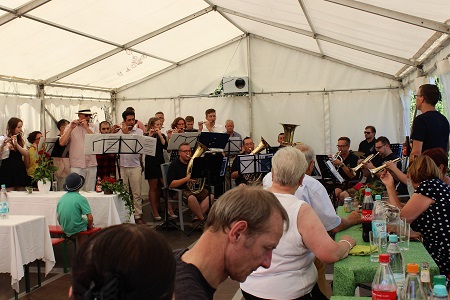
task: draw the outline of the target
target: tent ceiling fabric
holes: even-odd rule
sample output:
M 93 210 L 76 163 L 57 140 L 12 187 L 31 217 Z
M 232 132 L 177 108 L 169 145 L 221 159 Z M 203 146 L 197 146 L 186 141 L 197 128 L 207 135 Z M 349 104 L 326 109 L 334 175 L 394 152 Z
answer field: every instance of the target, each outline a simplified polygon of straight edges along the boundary
M 329 0 L 325 1 L 313 0 L 154 0 L 149 1 L 135 0 L 103 0 L 53 1 L 37 0 L 33 1 L 3 0 L 0 6 L 0 47 L 1 76 L 60 83 L 101 87 L 114 90 L 177 66 L 182 62 L 234 39 L 244 34 L 248 34 L 320 56 L 347 65 L 370 70 L 390 78 L 397 77 L 409 66 L 422 64 L 424 55 L 440 49 L 439 43 L 448 43 L 450 30 L 449 20 L 450 0 L 423 1 L 419 0 L 398 0 L 394 1 L 376 0 Z M 434 38 L 441 38 L 437 43 L 428 41 L 438 32 Z

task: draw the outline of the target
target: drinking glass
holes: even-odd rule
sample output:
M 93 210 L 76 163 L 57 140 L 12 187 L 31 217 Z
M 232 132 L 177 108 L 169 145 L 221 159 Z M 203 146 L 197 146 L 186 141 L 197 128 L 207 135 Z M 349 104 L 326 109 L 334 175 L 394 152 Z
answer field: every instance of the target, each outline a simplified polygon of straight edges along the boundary
M 399 245 L 401 250 L 409 250 L 410 244 L 410 224 L 406 222 L 406 218 L 401 218 L 398 223 L 397 230 L 397 232 L 399 240 Z

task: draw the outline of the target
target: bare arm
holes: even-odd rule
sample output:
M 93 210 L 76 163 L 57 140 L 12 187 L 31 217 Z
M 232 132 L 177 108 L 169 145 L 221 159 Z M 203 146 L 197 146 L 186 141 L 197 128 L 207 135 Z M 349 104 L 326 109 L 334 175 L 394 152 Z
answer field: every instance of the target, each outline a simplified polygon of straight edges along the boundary
M 297 228 L 302 237 L 305 246 L 313 252 L 319 260 L 325 263 L 332 263 L 348 256 L 349 250 L 357 243 L 351 236 L 343 236 L 342 238 L 343 242 L 335 242 L 329 235 L 316 214 L 308 204 L 303 204 L 300 209 L 297 218 Z
M 71 122 L 68 128 L 66 128 L 66 129 L 61 137 L 60 136 L 59 142 L 61 146 L 65 146 L 69 141 L 72 130 L 77 126 L 78 126 L 78 120 L 75 120 Z
M 360 224 L 362 220 L 361 217 L 357 211 L 352 211 L 347 218 L 341 218 L 341 222 L 338 226 L 331 230 L 332 233 L 336 233 L 346 229 L 354 225 Z
M 170 183 L 169 188 L 177 188 L 188 182 L 195 182 L 195 180 L 191 180 L 190 177 L 190 173 L 189 175 L 183 178 L 176 180 L 174 180 Z
M 88 222 L 87 229 L 89 229 L 93 227 L 93 218 L 92 214 L 87 214 L 87 218 Z
M 389 203 L 399 208 L 402 208 L 404 204 L 400 201 L 397 195 L 397 190 L 396 192 L 395 187 L 394 180 L 392 176 L 389 172 L 383 172 L 380 178 L 385 185 L 387 189 L 389 197 Z
M 231 173 L 231 178 L 234 179 L 235 179 L 239 176 L 238 171 L 235 171 Z
M 406 223 L 411 223 L 419 217 L 422 213 L 428 209 L 431 204 L 435 203 L 435 201 L 430 198 L 420 194 L 414 193 L 412 197 L 410 199 L 402 209 L 400 215 L 402 218 L 406 218 Z
M 412 163 L 412 162 L 416 156 L 419 156 L 422 152 L 423 142 L 421 141 L 414 140 L 411 152 L 409 159 L 410 163 Z

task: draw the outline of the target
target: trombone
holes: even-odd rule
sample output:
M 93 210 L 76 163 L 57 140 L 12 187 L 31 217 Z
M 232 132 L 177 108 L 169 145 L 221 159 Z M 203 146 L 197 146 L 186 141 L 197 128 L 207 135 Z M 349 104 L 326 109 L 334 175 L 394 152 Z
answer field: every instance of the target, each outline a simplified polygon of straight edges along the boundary
M 372 173 L 370 174 L 375 174 L 383 170 L 387 167 L 386 163 L 378 167 L 373 169 L 369 169 L 369 171 Z M 394 163 L 401 161 L 402 161 L 408 157 L 404 157 L 402 158 L 398 158 L 388 161 Z
M 354 168 L 350 168 L 351 173 L 355 176 L 356 176 L 356 172 L 365 164 L 369 162 L 379 154 L 379 152 L 375 153 L 377 154 L 372 154 L 367 157 L 359 164 L 355 167 Z

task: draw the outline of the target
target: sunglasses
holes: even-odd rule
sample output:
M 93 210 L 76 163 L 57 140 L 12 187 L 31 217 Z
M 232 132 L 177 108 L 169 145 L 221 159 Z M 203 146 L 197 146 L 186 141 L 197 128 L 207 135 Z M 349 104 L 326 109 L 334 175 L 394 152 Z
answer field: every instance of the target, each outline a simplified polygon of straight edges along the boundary
M 364 134 L 371 134 L 371 132 L 366 132 L 365 130 Z

